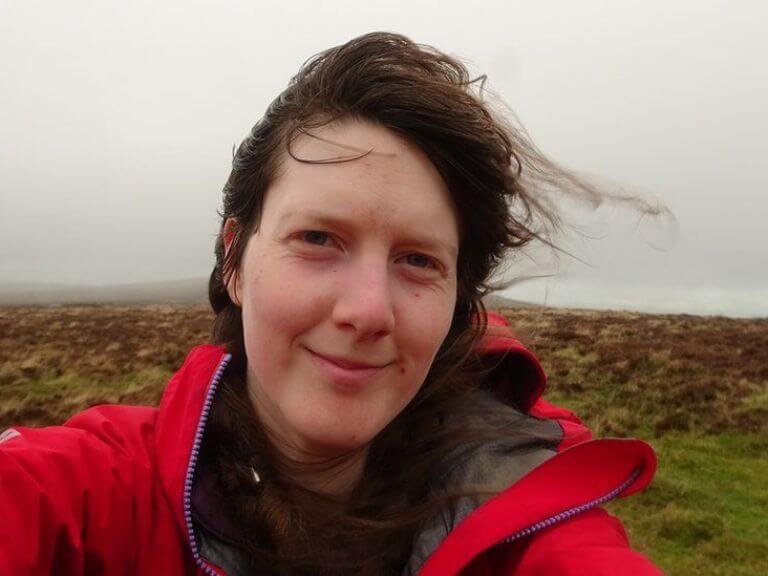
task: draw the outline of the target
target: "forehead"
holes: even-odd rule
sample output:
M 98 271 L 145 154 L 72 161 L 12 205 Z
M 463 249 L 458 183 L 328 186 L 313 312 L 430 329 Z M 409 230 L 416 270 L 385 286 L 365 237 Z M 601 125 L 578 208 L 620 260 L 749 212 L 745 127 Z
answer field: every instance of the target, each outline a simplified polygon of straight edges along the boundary
M 311 134 L 300 134 L 291 147 L 292 155 L 305 161 L 299 161 L 287 154 L 283 160 L 281 174 L 269 189 L 264 205 L 263 218 L 275 224 L 305 214 L 319 213 L 332 214 L 368 227 L 429 232 L 444 241 L 458 246 L 458 219 L 450 192 L 436 168 L 422 150 L 394 132 L 367 122 L 348 120 L 313 129 Z

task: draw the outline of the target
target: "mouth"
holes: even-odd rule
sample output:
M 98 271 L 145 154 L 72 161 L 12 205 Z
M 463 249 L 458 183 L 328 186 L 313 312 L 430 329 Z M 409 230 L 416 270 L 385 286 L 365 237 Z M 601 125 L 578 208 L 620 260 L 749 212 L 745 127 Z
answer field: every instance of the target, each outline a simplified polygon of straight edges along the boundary
M 368 364 L 332 356 L 320 354 L 308 348 L 304 347 L 316 365 L 326 377 L 338 385 L 357 388 L 369 382 L 386 368 L 390 364 Z

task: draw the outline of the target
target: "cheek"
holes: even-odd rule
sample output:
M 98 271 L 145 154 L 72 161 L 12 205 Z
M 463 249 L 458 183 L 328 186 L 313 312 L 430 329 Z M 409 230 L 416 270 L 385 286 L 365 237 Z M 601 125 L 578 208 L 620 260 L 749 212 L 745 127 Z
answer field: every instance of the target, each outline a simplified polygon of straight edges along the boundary
M 312 291 L 306 282 L 297 281 L 283 274 L 272 272 L 267 268 L 244 276 L 242 306 L 243 325 L 246 348 L 249 358 L 262 358 L 274 360 L 287 354 L 294 339 L 316 322 L 321 306 L 317 294 Z
M 448 333 L 452 320 L 455 303 L 455 299 L 448 295 L 441 295 L 437 296 L 423 291 L 415 291 L 410 294 L 410 304 L 401 318 L 402 322 L 406 324 L 406 329 L 402 331 L 404 338 L 408 337 L 408 342 L 403 344 L 411 349 L 419 365 L 419 369 L 425 374 Z

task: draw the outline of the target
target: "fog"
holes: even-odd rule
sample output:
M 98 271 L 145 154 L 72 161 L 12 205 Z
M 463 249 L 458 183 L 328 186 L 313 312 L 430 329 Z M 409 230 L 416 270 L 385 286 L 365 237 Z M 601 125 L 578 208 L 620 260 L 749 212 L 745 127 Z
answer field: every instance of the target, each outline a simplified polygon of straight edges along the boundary
M 462 6 L 441 2 L 298 2 L 275 4 L 252 2 L 40 2 L 4 0 L 0 12 L 0 282 L 110 284 L 202 277 L 210 272 L 221 188 L 229 172 L 232 150 L 309 55 L 372 30 L 394 30 L 463 58 L 475 73 L 488 73 L 488 86 L 512 108 L 539 148 L 562 165 L 586 174 L 607 187 L 661 201 L 675 215 L 675 227 L 652 223 L 636 226 L 636 217 L 606 206 L 590 217 L 588 232 L 598 240 L 570 242 L 583 262 L 560 260 L 560 276 L 514 286 L 511 297 L 558 305 L 735 315 L 768 315 L 768 242 L 762 237 L 768 205 L 764 170 L 768 121 L 768 43 L 764 30 L 768 9 L 760 2 L 678 1 L 485 2 Z

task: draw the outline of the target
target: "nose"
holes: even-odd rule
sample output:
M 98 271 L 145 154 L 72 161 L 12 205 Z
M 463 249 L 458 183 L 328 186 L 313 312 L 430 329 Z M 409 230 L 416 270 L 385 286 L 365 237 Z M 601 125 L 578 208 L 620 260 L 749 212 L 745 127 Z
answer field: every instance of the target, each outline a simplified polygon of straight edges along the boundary
M 340 287 L 339 294 L 333 310 L 333 319 L 336 325 L 345 330 L 354 331 L 356 340 L 379 338 L 393 332 L 395 321 L 392 294 L 388 269 L 386 262 L 369 263 L 359 266 L 352 266 Z

